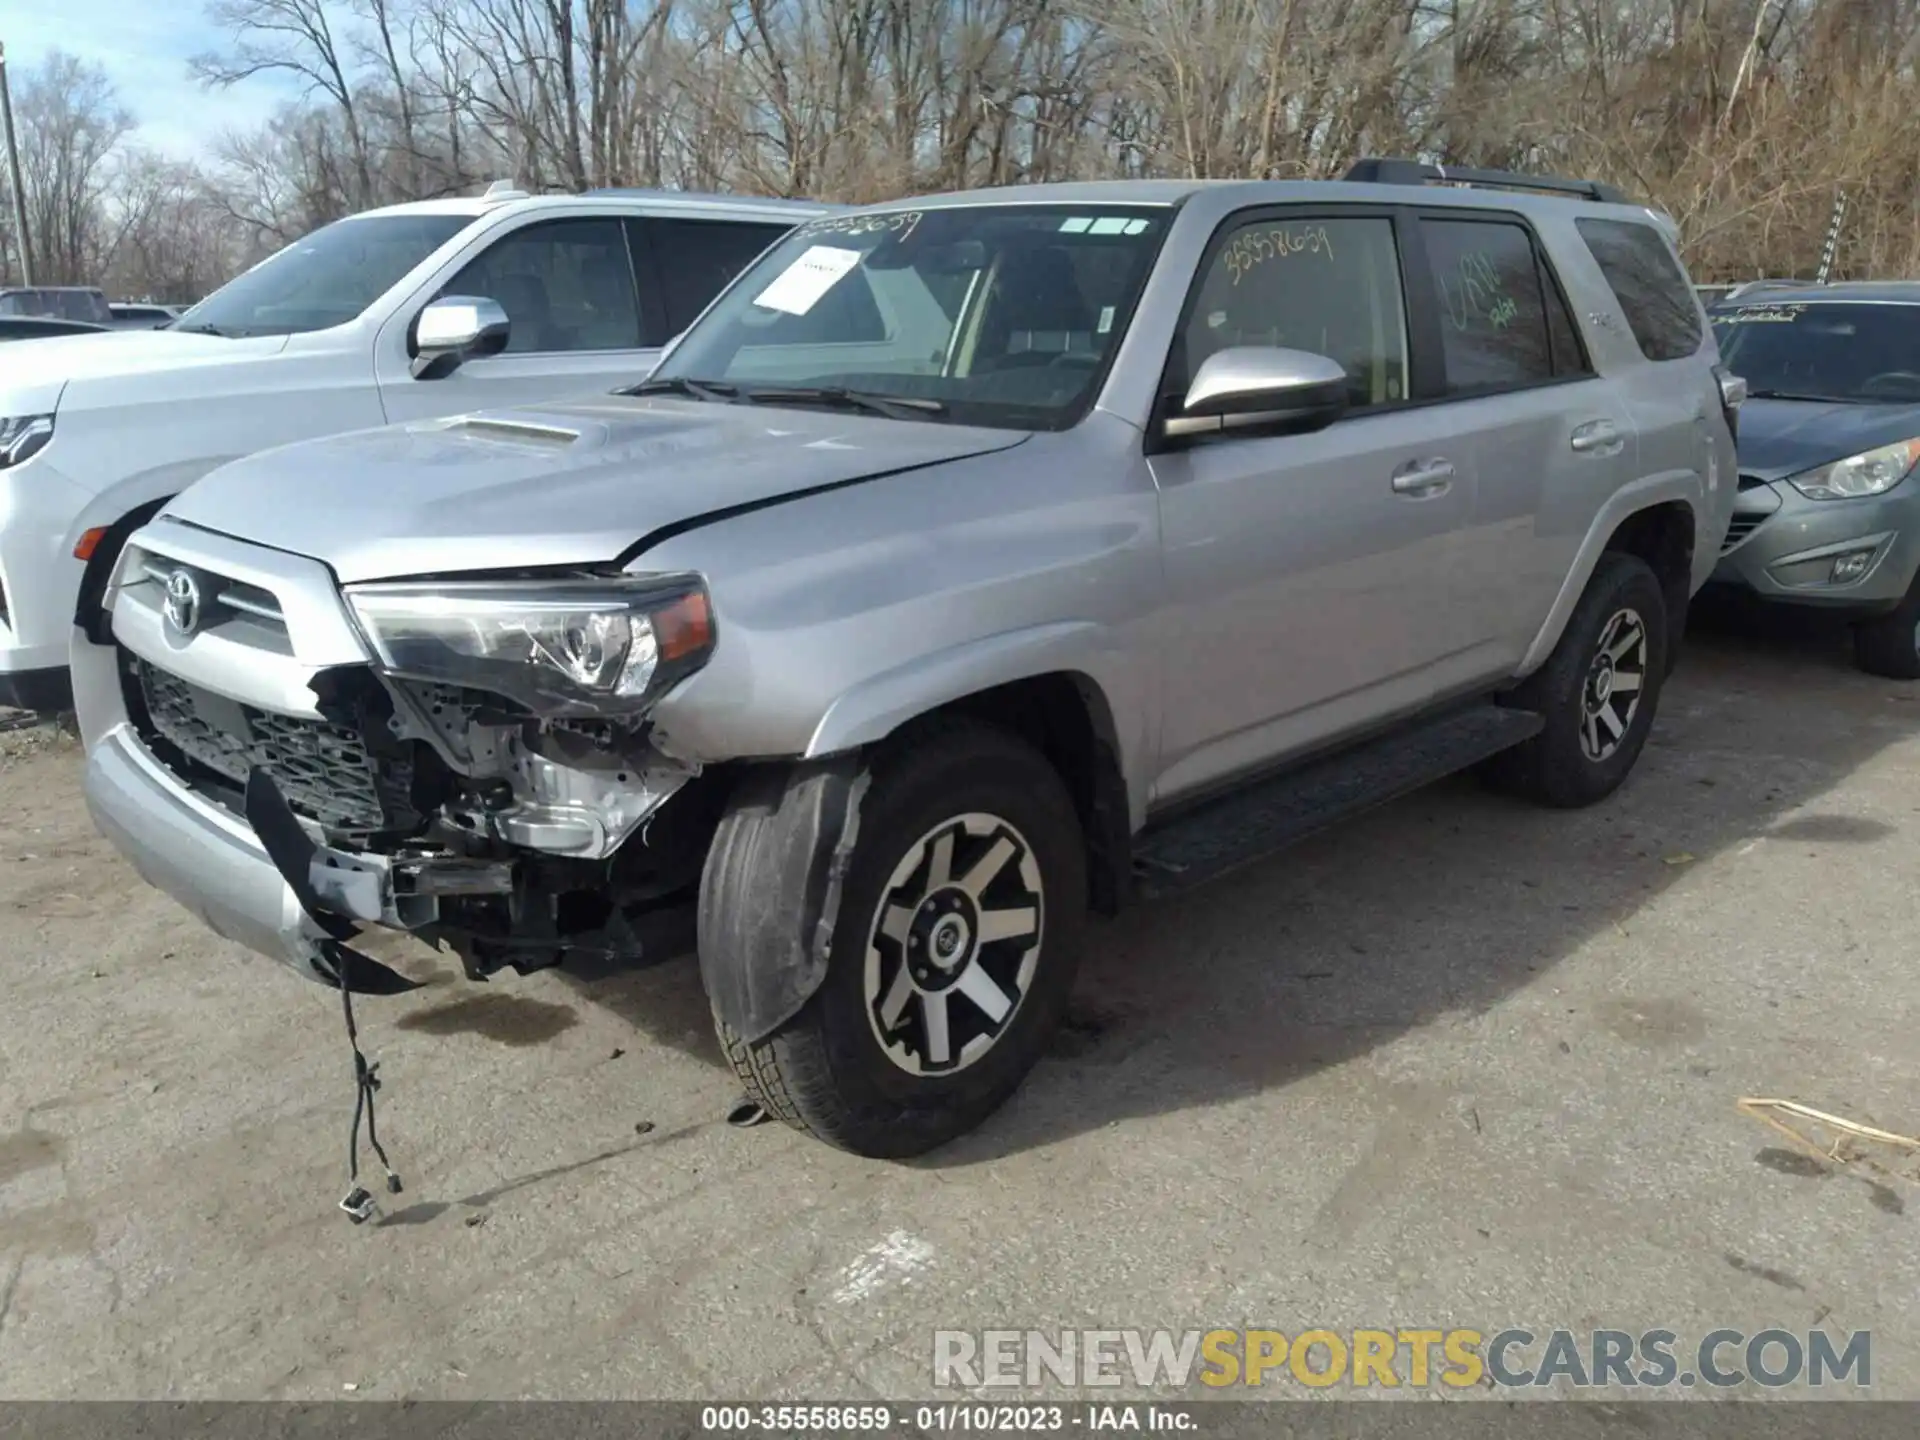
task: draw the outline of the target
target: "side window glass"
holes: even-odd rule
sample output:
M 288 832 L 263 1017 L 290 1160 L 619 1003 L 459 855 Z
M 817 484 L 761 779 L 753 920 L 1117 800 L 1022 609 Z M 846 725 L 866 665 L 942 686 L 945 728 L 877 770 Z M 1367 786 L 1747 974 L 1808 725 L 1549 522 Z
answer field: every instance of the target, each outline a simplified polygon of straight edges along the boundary
M 1576 225 L 1619 302 L 1641 352 L 1650 362 L 1677 359 L 1695 354 L 1704 339 L 1695 296 L 1664 238 L 1651 225 L 1615 220 L 1580 219 Z
M 640 343 L 640 322 L 631 266 L 620 221 L 610 218 L 550 221 L 526 226 L 495 243 L 461 270 L 440 293 L 490 297 L 504 308 L 510 323 L 508 353 L 572 352 L 637 348 Z
M 649 343 L 664 343 L 692 323 L 718 293 L 767 248 L 787 233 L 788 227 L 777 224 L 656 218 L 644 220 L 660 284 L 668 333 Z
M 1519 225 L 1495 221 L 1426 219 L 1422 231 L 1439 306 L 1443 354 L 1450 394 L 1482 393 L 1525 386 L 1554 379 L 1555 369 L 1541 282 L 1529 233 Z
M 1351 404 L 1357 408 L 1397 403 L 1407 395 L 1407 341 L 1403 298 L 1392 222 L 1383 218 L 1265 218 L 1236 227 L 1212 257 L 1182 334 L 1183 360 L 1180 389 L 1210 355 L 1235 346 L 1283 347 L 1320 354 L 1341 363 L 1350 377 Z

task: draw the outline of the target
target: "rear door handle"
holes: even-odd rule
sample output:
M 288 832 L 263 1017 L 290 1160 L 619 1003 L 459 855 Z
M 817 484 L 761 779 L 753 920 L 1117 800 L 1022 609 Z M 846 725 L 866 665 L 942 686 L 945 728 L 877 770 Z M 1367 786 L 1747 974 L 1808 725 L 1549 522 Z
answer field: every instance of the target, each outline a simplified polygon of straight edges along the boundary
M 1453 464 L 1444 457 L 1410 462 L 1395 471 L 1389 480 L 1394 493 L 1420 498 L 1441 493 L 1448 489 L 1456 472 Z
M 1577 427 L 1572 433 L 1570 444 L 1572 451 L 1585 454 L 1612 455 L 1618 453 L 1622 446 L 1618 429 L 1611 421 L 1602 419 L 1588 422 Z

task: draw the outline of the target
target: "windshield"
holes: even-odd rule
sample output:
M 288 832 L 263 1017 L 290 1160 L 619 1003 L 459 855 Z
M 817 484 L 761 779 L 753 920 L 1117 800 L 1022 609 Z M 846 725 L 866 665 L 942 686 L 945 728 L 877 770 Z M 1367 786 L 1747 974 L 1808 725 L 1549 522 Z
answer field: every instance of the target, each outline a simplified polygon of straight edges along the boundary
M 471 222 L 472 217 L 455 214 L 401 214 L 352 218 L 329 224 L 286 247 L 239 276 L 190 309 L 173 327 L 182 330 L 204 329 L 230 337 L 295 334 L 327 328 L 353 320 L 404 275 Z
M 776 246 L 723 295 L 655 371 L 646 388 L 671 388 L 662 382 L 708 382 L 707 397 L 805 405 L 827 397 L 803 391 L 853 392 L 863 398 L 906 402 L 874 413 L 1023 429 L 1063 429 L 1089 408 L 1166 230 L 1172 212 L 1160 207 L 984 205 L 835 217 L 802 227 Z
M 1856 403 L 1920 403 L 1920 308 L 1909 304 L 1818 301 L 1740 305 L 1716 310 L 1711 316 L 1724 365 L 1747 381 L 1752 396 L 1829 400 Z

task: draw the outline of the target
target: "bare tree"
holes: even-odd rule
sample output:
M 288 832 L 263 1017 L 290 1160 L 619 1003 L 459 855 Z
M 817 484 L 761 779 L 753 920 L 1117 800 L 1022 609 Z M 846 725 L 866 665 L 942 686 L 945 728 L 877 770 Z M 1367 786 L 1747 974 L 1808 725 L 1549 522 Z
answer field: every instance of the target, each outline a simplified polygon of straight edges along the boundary
M 206 53 L 194 58 L 194 70 L 208 83 L 227 87 L 261 74 L 284 73 L 306 81 L 311 90 L 323 94 L 338 111 L 344 130 L 352 188 L 349 203 L 362 208 L 373 200 L 372 162 L 344 49 L 335 37 L 325 0 L 214 0 L 208 7 L 208 18 L 232 35 L 231 51 Z
M 18 132 L 28 237 L 36 263 L 36 279 L 48 284 L 82 283 L 99 264 L 111 242 L 102 225 L 101 202 L 107 186 L 110 159 L 132 127 L 133 119 L 118 103 L 114 89 L 102 70 L 61 52 L 53 52 L 38 70 L 27 72 L 15 89 L 15 120 Z
M 244 238 L 230 222 L 227 211 L 210 191 L 206 177 L 195 167 L 134 146 L 117 153 L 101 213 L 113 239 L 104 263 L 92 277 L 116 294 L 184 304 L 200 298 L 252 258 Z
M 206 0 L 226 42 L 194 63 L 207 84 L 240 85 L 271 72 L 307 87 L 266 126 L 224 139 L 204 172 L 124 149 L 129 120 L 99 72 L 62 58 L 18 87 L 31 228 L 55 275 L 106 274 L 124 284 L 187 290 L 315 226 L 378 203 L 457 193 L 509 174 L 535 190 L 635 184 L 871 201 L 931 190 L 1102 176 L 1329 177 L 1368 153 L 1599 176 L 1620 183 L 1676 216 L 1695 272 L 1704 280 L 1812 270 L 1837 188 L 1851 200 L 1838 274 L 1908 272 L 1920 259 L 1920 112 L 1915 112 L 1920 0 Z

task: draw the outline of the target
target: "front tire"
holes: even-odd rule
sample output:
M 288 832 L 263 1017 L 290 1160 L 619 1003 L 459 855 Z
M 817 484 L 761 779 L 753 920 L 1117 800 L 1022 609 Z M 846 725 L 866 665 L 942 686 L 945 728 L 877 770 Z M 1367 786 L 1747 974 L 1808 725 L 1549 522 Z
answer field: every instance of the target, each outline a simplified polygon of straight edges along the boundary
M 1663 589 L 1651 568 L 1638 557 L 1620 552 L 1605 552 L 1549 660 L 1510 695 L 1505 703 L 1542 714 L 1546 725 L 1537 736 L 1490 761 L 1484 773 L 1495 787 L 1556 809 L 1588 806 L 1610 795 L 1625 781 L 1647 739 L 1669 663 L 1672 641 Z
M 1854 629 L 1854 647 L 1856 666 L 1866 673 L 1893 679 L 1910 680 L 1920 679 L 1920 575 L 1917 575 L 1897 607 L 1886 614 L 1860 624 Z
M 841 1148 L 874 1158 L 898 1158 L 924 1153 L 976 1127 L 1008 1098 L 1041 1054 L 1063 1014 L 1075 972 L 1086 913 L 1086 848 L 1073 803 L 1054 769 L 1024 740 L 986 725 L 946 722 L 906 733 L 877 753 L 872 763 L 823 984 L 793 1019 L 763 1041 L 750 1044 L 717 1020 L 721 1044 L 739 1080 L 769 1115 Z M 778 879 L 709 871 L 709 884 L 743 892 L 703 896 L 702 913 L 744 901 L 746 891 Z

